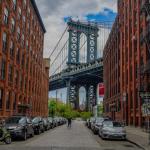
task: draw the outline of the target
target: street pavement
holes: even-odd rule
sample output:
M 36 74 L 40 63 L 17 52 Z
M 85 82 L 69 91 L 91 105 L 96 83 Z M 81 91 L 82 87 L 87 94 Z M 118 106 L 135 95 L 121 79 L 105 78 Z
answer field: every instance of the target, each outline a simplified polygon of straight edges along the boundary
M 29 139 L 26 141 L 16 141 L 9 145 L 0 144 L 0 150 L 140 150 L 140 148 L 133 144 L 128 142 L 129 141 L 119 141 L 101 140 L 98 136 L 93 134 L 89 129 L 85 127 L 84 123 L 81 121 L 74 121 L 72 126 L 70 130 L 66 125 L 58 127 L 42 134 Z

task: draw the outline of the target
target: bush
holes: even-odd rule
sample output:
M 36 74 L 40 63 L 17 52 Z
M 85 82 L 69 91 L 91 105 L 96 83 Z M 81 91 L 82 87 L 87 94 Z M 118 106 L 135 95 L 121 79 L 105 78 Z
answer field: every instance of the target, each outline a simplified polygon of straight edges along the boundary
M 81 114 L 80 115 L 83 120 L 86 120 L 92 116 L 92 113 L 90 112 L 81 112 Z

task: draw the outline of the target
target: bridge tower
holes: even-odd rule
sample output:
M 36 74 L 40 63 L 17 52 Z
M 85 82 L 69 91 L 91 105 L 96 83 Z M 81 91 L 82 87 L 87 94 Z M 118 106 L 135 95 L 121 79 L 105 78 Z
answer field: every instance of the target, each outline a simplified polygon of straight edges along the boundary
M 83 32 L 86 35 L 87 39 L 87 57 L 86 59 L 87 63 L 93 61 L 97 58 L 97 44 L 98 32 L 99 30 L 96 24 L 92 24 L 90 23 L 88 24 L 77 21 L 78 22 L 72 21 L 70 18 L 70 21 L 68 23 L 69 41 L 68 56 L 68 65 L 75 65 L 80 63 L 79 60 L 79 55 L 80 37 L 82 36 L 80 36 Z
M 79 36 L 83 33 L 86 35 L 87 39 L 87 54 L 86 63 L 88 63 L 92 62 L 97 59 L 97 41 L 99 28 L 98 27 L 96 24 L 88 23 L 84 23 L 77 21 L 78 22 L 73 21 L 70 19 L 68 23 L 69 40 L 68 51 L 68 63 L 67 61 L 68 68 L 73 67 L 77 65 L 80 65 L 79 56 L 80 52 L 80 40 L 81 36 Z M 79 88 L 82 86 L 84 86 L 86 90 L 86 109 L 92 111 L 92 106 L 96 104 L 96 87 L 98 86 L 91 81 L 91 83 L 88 82 L 86 85 L 84 82 L 84 85 L 74 82 L 72 80 L 73 77 L 69 78 L 66 79 L 66 84 L 68 89 L 67 92 L 67 97 L 68 103 L 70 103 L 75 109 L 79 109 Z

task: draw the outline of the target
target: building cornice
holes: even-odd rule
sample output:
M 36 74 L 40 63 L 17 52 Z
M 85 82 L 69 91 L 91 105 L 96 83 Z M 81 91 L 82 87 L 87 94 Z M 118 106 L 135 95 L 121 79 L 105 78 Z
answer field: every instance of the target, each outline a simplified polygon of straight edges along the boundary
M 46 32 L 46 30 L 44 25 L 40 14 L 36 4 L 35 0 L 31 0 L 31 3 L 35 11 L 40 24 L 44 32 L 45 34 Z

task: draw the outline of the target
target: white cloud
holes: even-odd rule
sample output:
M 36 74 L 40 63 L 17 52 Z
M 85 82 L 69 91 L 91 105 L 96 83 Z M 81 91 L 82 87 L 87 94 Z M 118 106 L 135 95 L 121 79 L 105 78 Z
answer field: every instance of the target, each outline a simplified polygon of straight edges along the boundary
M 77 17 L 77 15 L 79 19 L 84 19 L 85 14 L 102 12 L 104 8 L 108 8 L 113 10 L 115 13 L 117 10 L 116 6 L 117 0 L 36 0 L 36 2 L 40 12 L 47 31 L 46 35 L 45 33 L 44 52 L 44 57 L 48 57 L 51 52 L 59 39 L 62 33 L 66 27 L 66 25 L 63 20 L 64 17 L 67 16 L 73 16 Z

